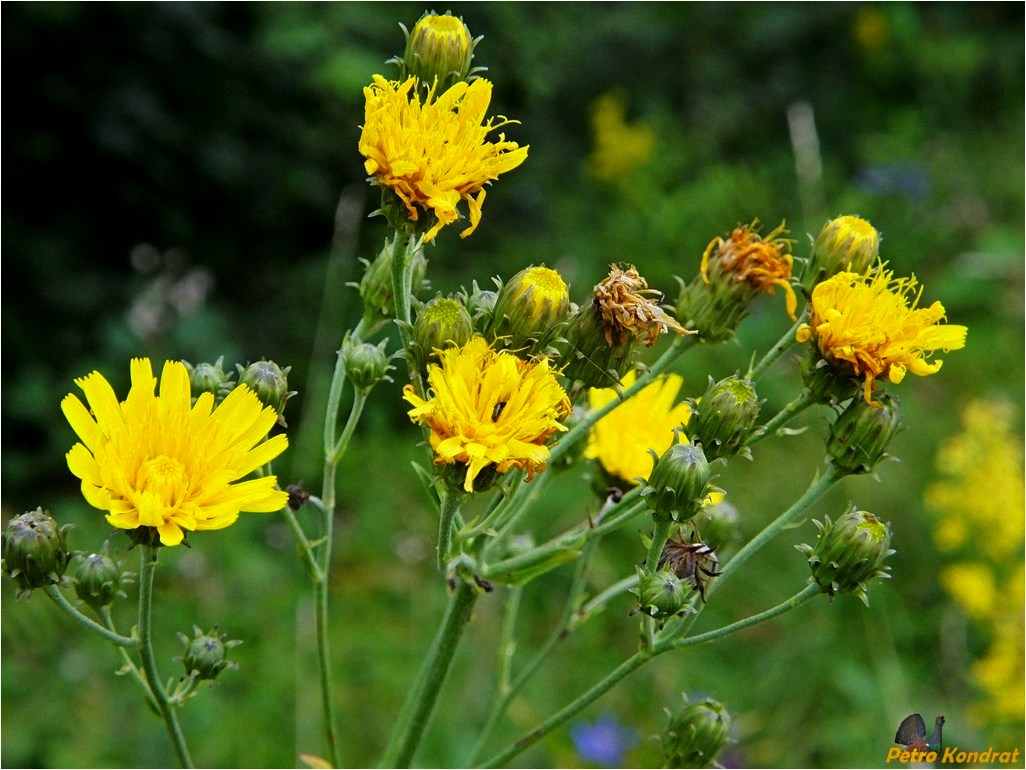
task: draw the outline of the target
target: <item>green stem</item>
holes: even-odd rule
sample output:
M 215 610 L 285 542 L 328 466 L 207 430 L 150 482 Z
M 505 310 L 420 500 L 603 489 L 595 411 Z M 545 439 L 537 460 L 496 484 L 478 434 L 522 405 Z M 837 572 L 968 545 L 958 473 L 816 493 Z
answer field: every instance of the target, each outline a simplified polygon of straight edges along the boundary
M 639 375 L 633 385 L 623 391 L 622 397 L 611 401 L 599 409 L 590 412 L 578 423 L 562 436 L 550 452 L 549 464 L 554 465 L 571 449 L 576 442 L 586 436 L 591 427 L 600 419 L 652 382 L 658 375 L 665 371 L 690 347 L 696 342 L 697 335 L 677 336 L 664 353 L 649 367 L 648 371 Z
M 329 640 L 328 605 L 328 581 L 323 577 L 313 583 L 320 683 L 321 697 L 324 716 L 326 738 L 333 767 L 338 768 L 342 766 L 337 735 L 332 685 L 333 680 Z M 325 551 L 330 551 L 331 543 L 330 536 L 325 546 Z M 326 568 L 323 576 L 327 575 Z
M 794 324 L 763 357 L 755 367 L 748 372 L 747 379 L 756 381 L 786 352 L 797 343 L 796 333 L 798 329 L 807 319 L 809 311 L 807 305 Z
M 346 372 L 341 345 L 336 354 L 336 362 L 330 386 L 326 409 L 323 435 L 325 456 L 327 456 L 332 452 L 335 445 L 335 432 L 346 380 Z M 363 325 L 362 319 L 348 336 L 355 342 L 360 342 Z
M 493 756 L 478 766 L 485 768 L 499 767 L 528 748 L 550 732 L 563 724 L 604 694 L 619 682 L 650 659 L 650 655 L 646 653 L 636 652 L 613 671 L 589 690 L 564 708 L 521 737 L 505 750 Z
M 456 517 L 467 495 L 461 491 L 447 488 L 442 495 L 440 503 L 440 518 L 437 548 L 437 567 L 440 572 L 445 573 L 452 545 L 452 536 Z
M 789 421 L 802 411 L 817 402 L 815 397 L 808 389 L 803 389 L 800 394 L 765 424 L 761 427 L 760 431 L 751 437 L 746 444 L 750 446 L 773 435 Z
M 720 588 L 736 570 L 743 563 L 786 527 L 805 513 L 810 506 L 827 492 L 845 473 L 831 464 L 825 474 L 814 481 L 796 502 L 742 547 L 722 568 L 720 574 L 711 584 L 708 596 Z
M 474 586 L 460 580 L 455 591 L 451 597 L 441 626 L 433 642 L 415 683 L 399 716 L 381 762 L 382 767 L 404 768 L 409 767 L 425 732 L 464 630 L 469 620 L 478 595 Z
M 660 518 L 655 520 L 655 524 L 652 537 L 652 541 L 649 550 L 646 561 L 646 570 L 653 573 L 657 568 L 658 563 L 665 545 L 668 539 L 673 522 L 668 518 Z
M 703 644 L 777 617 L 802 605 L 823 592 L 822 588 L 815 584 L 807 586 L 793 596 L 772 608 L 723 627 L 698 635 L 681 639 L 662 639 L 658 640 L 654 649 L 654 654 L 660 654 L 669 650 L 678 649 Z
M 418 241 L 412 236 L 407 237 L 396 231 L 393 242 L 392 266 L 392 277 L 393 299 L 395 311 L 395 318 L 398 323 L 400 334 L 404 349 L 409 349 L 410 338 L 412 281 L 413 263 L 412 257 L 418 245 Z
M 151 627 L 154 577 L 157 564 L 158 546 L 144 546 L 142 550 L 140 577 L 138 630 L 141 646 L 140 650 L 145 678 L 177 752 L 180 764 L 186 768 L 192 768 L 193 765 L 176 712 L 172 707 L 160 679 L 152 646 L 152 625 Z
M 370 389 L 366 388 L 355 388 L 353 405 L 342 433 L 337 442 L 327 454 L 328 462 L 335 466 L 339 463 L 347 450 L 350 441 L 364 409 Z
M 77 622 L 106 639 L 115 645 L 124 648 L 136 648 L 140 646 L 140 640 L 136 638 L 126 637 L 106 628 L 82 613 L 66 599 L 56 586 L 48 585 L 41 590 L 59 607 Z
M 123 646 L 118 645 L 118 651 L 122 659 L 124 665 L 124 669 L 131 674 L 136 681 L 143 689 L 148 703 L 155 713 L 159 714 L 160 710 L 155 697 L 150 689 L 145 677 L 131 657 Z M 116 628 L 108 606 L 101 609 L 100 614 L 107 629 L 116 634 Z

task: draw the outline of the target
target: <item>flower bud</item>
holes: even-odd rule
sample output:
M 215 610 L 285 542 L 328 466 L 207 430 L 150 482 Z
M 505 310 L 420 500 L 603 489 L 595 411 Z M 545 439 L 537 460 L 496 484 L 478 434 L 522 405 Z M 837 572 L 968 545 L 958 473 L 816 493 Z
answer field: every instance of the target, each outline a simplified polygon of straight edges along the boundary
M 639 600 L 639 609 L 646 614 L 658 619 L 670 617 L 677 614 L 684 608 L 688 593 L 688 590 L 680 579 L 670 570 L 661 570 L 654 572 L 648 572 L 638 567 L 639 582 L 636 594 Z
M 708 389 L 692 409 L 692 413 L 687 425 L 689 434 L 692 440 L 700 443 L 708 459 L 728 458 L 745 449 L 745 444 L 755 429 L 760 406 L 753 382 L 736 375 L 714 382 L 710 376 Z
M 389 365 L 389 357 L 385 351 L 387 339 L 376 345 L 369 343 L 356 343 L 347 337 L 343 345 L 341 352 L 347 376 L 356 388 L 363 390 L 369 389 L 384 379 L 391 380 L 387 373 L 394 368 Z
M 58 584 L 68 565 L 69 559 L 64 536 L 70 525 L 59 527 L 49 513 L 38 507 L 33 511 L 26 512 L 9 520 L 2 535 L 3 571 L 14 580 L 19 598 L 28 596 L 33 589 Z
M 842 271 L 848 271 L 861 274 L 878 258 L 881 238 L 879 232 L 867 221 L 859 217 L 844 215 L 827 222 L 814 243 L 812 256 L 803 272 L 802 285 L 810 293 L 816 284 Z
M 705 498 L 710 477 L 709 465 L 702 447 L 696 443 L 674 443 L 662 456 L 658 457 L 647 482 L 641 493 L 656 519 L 672 519 L 679 522 L 688 521 L 700 511 Z
M 110 606 L 119 595 L 125 596 L 121 589 L 123 575 L 117 561 L 107 554 L 105 545 L 104 552 L 90 554 L 82 558 L 75 573 L 75 589 L 79 598 L 98 612 L 104 608 Z
M 391 264 L 396 241 L 387 241 L 372 263 L 362 260 L 366 267 L 359 284 L 348 283 L 358 289 L 364 309 L 363 322 L 368 332 L 372 331 L 386 319 L 394 316 L 393 286 Z M 415 296 L 429 287 L 426 280 L 427 260 L 421 246 L 412 255 L 413 265 L 411 293 Z M 402 216 L 407 217 L 404 207 Z
M 469 313 L 463 303 L 453 297 L 443 297 L 439 295 L 424 305 L 418 313 L 412 328 L 411 355 L 416 369 L 422 371 L 426 369 L 428 363 L 437 359 L 434 350 L 443 350 L 449 347 L 461 347 L 467 343 L 473 335 L 473 322 Z
M 895 552 L 890 546 L 891 533 L 888 525 L 882 522 L 870 513 L 858 510 L 853 506 L 834 523 L 826 516 L 824 523 L 813 521 L 819 531 L 815 548 L 804 543 L 795 547 L 807 556 L 812 572 L 809 582 L 818 584 L 824 592 L 832 597 L 837 593 L 854 593 L 868 606 L 868 599 L 865 592 L 866 584 L 873 578 L 889 578 L 889 567 L 882 567 L 884 559 Z
M 690 703 L 685 698 L 683 707 L 675 714 L 671 715 L 669 724 L 662 736 L 662 748 L 665 767 L 680 768 L 705 768 L 714 766 L 716 758 L 726 743 L 731 725 L 731 717 L 721 703 L 710 698 Z
M 463 295 L 465 305 L 474 321 L 475 330 L 480 330 L 483 337 L 485 330 L 489 327 L 498 296 L 496 291 L 480 289 L 474 280 L 471 292 Z
M 431 87 L 437 77 L 438 83 L 436 89 L 439 94 L 457 82 L 467 80 L 476 43 L 462 19 L 454 17 L 449 13 L 442 15 L 426 12 L 408 35 L 404 56 L 399 62 L 402 72 L 401 81 L 413 74 L 426 87 Z
M 227 636 L 219 633 L 216 626 L 208 633 L 203 633 L 198 626 L 193 626 L 194 635 L 192 639 L 181 633 L 177 634 L 187 648 L 181 658 L 187 676 L 194 676 L 199 680 L 213 680 L 226 668 L 235 668 L 238 664 L 228 659 L 228 651 L 243 642 L 236 640 L 227 640 Z
M 232 375 L 224 371 L 223 366 L 224 357 L 220 356 L 215 363 L 201 363 L 194 366 L 187 362 L 183 361 L 189 375 L 193 404 L 203 392 L 211 392 L 215 397 L 215 405 L 219 404 L 235 386 Z
M 884 393 L 879 396 L 879 406 L 868 404 L 864 399 L 856 397 L 838 417 L 831 427 L 826 449 L 832 463 L 840 469 L 850 474 L 868 473 L 884 457 L 891 440 L 902 426 L 897 403 L 889 394 Z
M 568 320 L 563 340 L 556 344 L 563 375 L 573 384 L 578 384 L 571 390 L 576 391 L 585 387 L 608 388 L 615 386 L 631 367 L 631 353 L 633 349 L 633 340 L 629 339 L 621 344 L 610 345 L 605 339 L 605 331 L 597 306 L 589 301 L 580 307 Z
M 240 365 L 236 365 L 240 375 L 239 384 L 245 385 L 251 389 L 265 406 L 269 406 L 275 410 L 278 416 L 278 424 L 283 427 L 287 427 L 283 417 L 283 412 L 286 402 L 297 392 L 288 390 L 287 374 L 292 370 L 290 365 L 283 369 L 272 361 L 262 360 L 251 364 L 245 368 Z
M 800 372 L 805 389 L 814 397 L 816 403 L 834 406 L 862 393 L 863 383 L 841 368 L 832 366 L 820 354 L 813 345 L 800 362 Z
M 541 344 L 567 317 L 570 305 L 568 287 L 557 271 L 541 266 L 533 266 L 521 270 L 500 288 L 492 315 L 491 336 L 513 350 L 529 346 L 536 352 Z

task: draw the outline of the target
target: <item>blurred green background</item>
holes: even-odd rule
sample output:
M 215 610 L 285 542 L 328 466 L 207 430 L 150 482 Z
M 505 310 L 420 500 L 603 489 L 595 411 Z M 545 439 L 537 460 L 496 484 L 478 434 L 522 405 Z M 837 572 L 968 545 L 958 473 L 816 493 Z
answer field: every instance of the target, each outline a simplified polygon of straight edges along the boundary
M 829 215 L 866 216 L 883 234 L 882 254 L 899 275 L 913 272 L 969 333 L 967 349 L 948 354 L 941 374 L 896 387 L 908 426 L 878 476 L 849 479 L 814 511 L 837 516 L 850 499 L 893 523 L 893 580 L 871 587 L 869 610 L 853 599 L 824 600 L 723 642 L 654 660 L 580 716 L 586 724 L 608 713 L 638 738 L 621 761 L 628 766 L 659 765 L 657 736 L 682 692 L 718 697 L 737 716 L 728 766 L 879 766 L 905 714 L 946 715 L 945 743 L 969 749 L 1022 746 L 1022 717 L 995 716 L 972 668 L 994 643 L 992 627 L 962 610 L 938 579 L 947 562 L 974 553 L 941 553 L 933 536 L 940 514 L 924 504 L 942 441 L 959 431 L 962 407 L 973 399 L 1009 400 L 1016 476 L 991 480 L 1022 500 L 1023 290 L 1023 5 L 1014 3 L 818 4 L 453 3 L 480 43 L 477 59 L 496 85 L 491 112 L 518 119 L 506 135 L 530 147 L 529 160 L 490 189 L 481 227 L 465 242 L 448 228 L 429 251 L 433 289 L 448 292 L 541 262 L 560 269 L 579 302 L 615 259 L 634 262 L 653 285 L 675 295 L 674 275 L 690 280 L 708 240 L 758 216 L 770 229 L 786 218 L 800 257 Z M 363 111 L 362 88 L 404 44 L 399 22 L 411 27 L 427 7 L 408 3 L 119 4 L 7 3 L 2 6 L 4 83 L 2 518 L 42 505 L 75 528 L 70 546 L 94 551 L 112 531 L 82 500 L 62 457 L 75 440 L 58 407 L 74 378 L 97 368 L 124 394 L 132 355 L 246 363 L 264 357 L 291 366 L 290 449 L 276 468 L 280 478 L 317 489 L 323 396 L 341 333 L 359 318 L 357 257 L 373 258 L 387 233 L 356 148 Z M 198 765 L 294 767 L 299 752 L 321 753 L 311 611 L 305 577 L 284 524 L 272 516 L 246 515 L 228 531 L 191 537 L 193 547 L 162 553 L 156 640 L 165 675 L 175 674 L 176 631 L 215 624 L 245 643 L 232 652 L 241 666 L 187 706 L 182 717 Z M 351 766 L 373 765 L 445 599 L 431 559 L 435 529 L 409 462 L 423 457 L 395 383 L 377 388 L 340 475 L 332 629 L 344 757 Z M 165 766 L 174 760 L 161 723 L 147 712 L 132 681 L 109 676 L 119 663 L 111 648 L 74 627 L 41 597 L 19 604 L 3 580 L 2 753 L 4 767 Z M 636 646 L 637 622 L 626 598 L 573 636 L 517 699 L 494 741 L 499 749 L 609 671 Z M 503 591 L 481 600 L 418 761 L 423 766 L 462 765 L 490 700 Z M 719 478 L 750 536 L 797 497 L 820 466 L 826 413 L 811 411 L 800 437 L 759 445 L 755 462 L 735 461 Z M 764 609 L 797 591 L 808 570 L 792 545 L 815 537 L 808 523 L 763 551 L 701 618 L 700 631 Z M 780 295 L 758 302 L 734 343 L 687 354 L 680 365 L 690 397 L 769 347 L 789 327 Z M 527 588 L 518 663 L 543 640 L 562 610 L 568 567 Z M 540 539 L 598 509 L 582 471 L 563 477 L 532 521 Z M 593 105 L 610 93 L 623 105 L 624 137 L 651 136 L 649 150 L 597 158 Z M 635 531 L 606 540 L 592 583 L 599 588 L 628 574 L 644 556 Z M 514 761 L 519 766 L 589 766 L 561 729 Z M 800 384 L 790 362 L 779 364 L 760 389 L 770 414 L 792 398 Z M 789 119 L 816 132 L 799 145 L 822 168 L 800 184 Z M 1001 682 L 1022 703 L 1021 661 Z M 1021 643 L 1022 595 L 1011 611 Z M 127 601 L 118 615 L 127 629 L 133 611 Z M 965 516 L 980 500 L 966 493 Z

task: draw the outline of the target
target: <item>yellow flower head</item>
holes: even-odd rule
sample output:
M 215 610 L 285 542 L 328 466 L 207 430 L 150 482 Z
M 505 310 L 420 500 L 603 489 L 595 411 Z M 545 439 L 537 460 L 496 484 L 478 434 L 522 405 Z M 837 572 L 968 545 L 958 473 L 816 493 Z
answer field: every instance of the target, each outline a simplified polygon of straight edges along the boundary
M 493 86 L 485 79 L 457 83 L 438 96 L 433 87 L 422 100 L 414 76 L 400 83 L 375 75 L 371 86 L 365 88 L 365 119 L 359 144 L 366 171 L 378 185 L 392 190 L 405 206 L 409 221 L 417 222 L 422 209 L 433 213 L 434 221 L 423 237 L 425 241 L 432 241 L 442 227 L 458 220 L 457 206 L 461 199 L 467 201 L 471 225 L 460 233 L 464 238 L 475 230 L 480 220 L 486 184 L 518 166 L 527 158 L 528 146 L 520 147 L 500 133 L 496 142 L 489 142 L 486 137 L 498 128 L 515 122 L 502 117 L 485 119 Z
M 140 358 L 131 360 L 131 388 L 125 401 L 119 402 L 109 382 L 97 371 L 75 381 L 85 395 L 89 409 L 72 393 L 63 398 L 61 408 L 80 440 L 66 455 L 70 471 L 82 480 L 81 489 L 88 504 L 107 512 L 107 522 L 120 529 L 155 528 L 163 545 L 176 546 L 184 540 L 184 531 L 223 529 L 235 522 L 240 512 L 273 512 L 287 504 L 287 493 L 275 489 L 276 476 L 237 481 L 275 458 L 288 446 L 285 434 L 262 441 L 278 418 L 273 408 L 263 406 L 253 391 L 243 385 L 234 388 L 215 410 L 213 393 L 203 392 L 192 405 L 188 370 L 180 361 L 165 362 L 157 395 L 150 359 Z
M 646 343 L 650 348 L 662 333 L 672 330 L 681 334 L 688 333 L 670 315 L 660 308 L 658 301 L 663 297 L 660 291 L 649 289 L 646 279 L 639 274 L 633 265 L 625 267 L 613 264 L 607 278 L 594 287 L 593 297 L 603 325 L 605 341 L 609 347 L 621 346 L 634 339 L 646 338 Z
M 660 456 L 674 443 L 674 430 L 685 426 L 692 412 L 687 403 L 676 401 L 683 382 L 681 376 L 671 373 L 656 379 L 631 398 L 601 419 L 591 429 L 585 457 L 597 460 L 609 474 L 633 486 L 652 472 L 654 460 L 650 449 Z M 621 397 L 613 388 L 600 389 L 591 388 L 589 394 L 589 404 L 594 411 Z M 632 371 L 624 375 L 620 383 L 625 389 L 636 381 L 636 373 Z
M 964 347 L 967 331 L 965 326 L 941 324 L 945 311 L 939 300 L 924 308 L 917 307 L 922 291 L 914 277 L 894 279 L 893 273 L 881 266 L 865 274 L 842 272 L 818 284 L 812 293 L 810 322 L 800 326 L 797 333 L 799 343 L 814 338 L 820 355 L 832 365 L 851 369 L 854 374 L 865 378 L 865 400 L 874 405 L 871 395 L 878 377 L 886 376 L 892 383 L 900 383 L 908 371 L 919 376 L 934 374 L 941 368 L 942 360 L 928 361 L 927 357 L 935 350 L 948 351 Z
M 710 283 L 710 271 L 717 276 L 730 277 L 736 285 L 742 283 L 759 292 L 774 293 L 775 287 L 781 287 L 785 294 L 785 307 L 792 320 L 796 319 L 797 298 L 790 282 L 793 268 L 793 258 L 789 252 L 792 241 L 783 237 L 787 232 L 783 223 L 764 238 L 759 235 L 760 223 L 756 220 L 749 225 L 743 225 L 734 229 L 727 240 L 720 237 L 713 238 L 704 252 L 700 267 L 701 275 L 706 284 Z
M 459 464 L 466 466 L 464 490 L 472 493 L 475 477 L 491 464 L 499 474 L 514 468 L 526 469 L 529 478 L 545 468 L 550 453 L 545 441 L 557 432 L 568 430 L 560 423 L 572 412 L 572 406 L 545 357 L 528 363 L 505 351 L 495 351 L 482 337 L 474 336 L 463 346 L 438 352 L 440 363 L 428 367 L 429 399 L 417 396 L 411 384 L 404 387 L 404 399 L 414 406 L 408 413 L 413 422 L 431 427 L 429 442 L 434 451 L 436 465 Z

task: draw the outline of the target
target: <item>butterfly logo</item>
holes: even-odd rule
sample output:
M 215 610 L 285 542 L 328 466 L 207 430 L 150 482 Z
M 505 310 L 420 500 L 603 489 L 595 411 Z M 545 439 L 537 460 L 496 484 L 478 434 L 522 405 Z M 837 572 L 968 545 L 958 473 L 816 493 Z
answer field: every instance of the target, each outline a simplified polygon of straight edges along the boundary
M 935 720 L 935 728 L 933 734 L 926 739 L 926 726 L 922 716 L 917 713 L 908 715 L 901 723 L 894 738 L 895 743 L 902 744 L 914 751 L 939 751 L 942 743 L 942 730 L 945 720 L 943 716 L 937 716 Z

